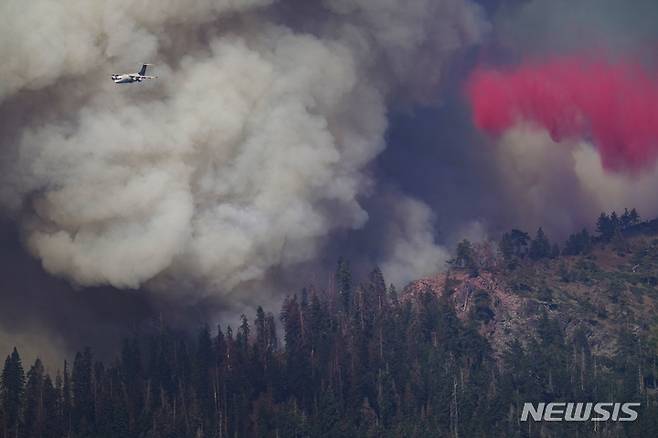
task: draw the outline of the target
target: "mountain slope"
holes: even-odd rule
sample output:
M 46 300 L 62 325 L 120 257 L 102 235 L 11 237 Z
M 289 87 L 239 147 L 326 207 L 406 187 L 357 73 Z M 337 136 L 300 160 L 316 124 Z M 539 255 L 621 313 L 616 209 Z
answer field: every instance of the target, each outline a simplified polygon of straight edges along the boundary
M 285 299 L 279 317 L 259 309 L 252 323 L 243 314 L 239 327 L 202 328 L 196 337 L 159 325 L 151 332 L 126 340 L 117 359 L 104 365 L 86 348 L 52 380 L 37 360 L 25 374 L 17 350 L 7 358 L 0 383 L 0 421 L 12 437 L 32 437 L 47 429 L 50 437 L 148 438 L 301 437 L 477 437 L 658 437 L 658 329 L 654 317 L 657 303 L 658 243 L 655 222 L 622 229 L 601 227 L 602 232 L 596 239 L 583 232 L 571 238 L 562 256 L 539 230 L 534 240 L 518 229 L 504 235 L 500 245 L 460 243 L 452 268 L 445 274 L 413 282 L 399 295 L 394 287 L 387 288 L 381 270 L 375 269 L 357 285 L 346 260 L 340 260 L 332 288 L 325 291 L 306 289 Z M 571 402 L 640 402 L 637 422 L 618 421 L 565 423 L 520 421 L 524 403 Z
M 500 257 L 474 275 L 467 269 L 453 269 L 446 273 L 413 282 L 405 290 L 405 295 L 412 296 L 427 290 L 448 297 L 462 320 L 473 316 L 481 323 L 480 331 L 491 343 L 497 353 L 501 352 L 512 339 L 528 340 L 533 334 L 542 310 L 559 322 L 569 337 L 579 328 L 585 329 L 594 353 L 610 356 L 616 352 L 616 341 L 620 329 L 647 336 L 656 325 L 658 312 L 658 236 L 653 222 L 642 224 L 626 231 L 621 248 L 609 243 L 596 242 L 587 254 L 575 256 L 561 256 L 537 261 L 523 260 L 513 269 L 506 269 Z M 481 252 L 488 250 L 482 247 L 474 250 Z

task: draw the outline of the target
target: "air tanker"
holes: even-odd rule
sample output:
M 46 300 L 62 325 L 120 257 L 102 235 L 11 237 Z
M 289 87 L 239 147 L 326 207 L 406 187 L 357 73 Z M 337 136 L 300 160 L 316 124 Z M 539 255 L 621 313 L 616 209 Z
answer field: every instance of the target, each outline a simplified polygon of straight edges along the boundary
M 146 74 L 147 68 L 152 64 L 143 64 L 139 72 L 135 73 L 113 74 L 111 77 L 115 84 L 124 84 L 131 83 L 140 82 L 146 79 L 154 79 L 158 76 L 147 76 Z

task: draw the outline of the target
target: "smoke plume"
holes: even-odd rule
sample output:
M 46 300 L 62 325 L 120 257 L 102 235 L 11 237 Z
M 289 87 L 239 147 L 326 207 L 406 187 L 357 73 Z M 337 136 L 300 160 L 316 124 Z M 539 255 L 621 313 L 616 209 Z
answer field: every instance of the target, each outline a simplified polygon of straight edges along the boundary
M 547 131 L 535 125 L 518 124 L 503 133 L 497 140 L 494 148 L 495 156 L 493 163 L 504 186 L 500 196 L 514 212 L 514 220 L 507 223 L 532 231 L 542 226 L 552 237 L 561 239 L 585 226 L 593 229 L 594 221 L 602 211 L 622 211 L 626 208 L 636 207 L 646 219 L 655 217 L 658 213 L 654 187 L 658 182 L 658 169 L 654 168 L 637 174 L 611 172 L 604 167 L 599 153 L 591 143 L 583 140 L 566 140 L 557 145 Z
M 150 288 L 176 295 L 231 295 L 248 283 L 265 279 L 273 269 L 290 269 L 317 258 L 334 232 L 366 228 L 370 219 L 363 202 L 378 184 L 367 168 L 386 146 L 387 112 L 393 96 L 406 95 L 416 100 L 438 91 L 446 63 L 462 49 L 478 42 L 488 27 L 479 7 L 465 0 L 386 2 L 329 0 L 312 5 L 264 0 L 222 1 L 126 1 L 38 0 L 27 3 L 11 0 L 0 5 L 0 58 L 0 110 L 2 121 L 2 204 L 20 223 L 26 245 L 49 272 L 81 286 L 110 285 L 117 288 Z M 447 253 L 432 240 L 433 216 L 426 206 L 399 192 L 389 200 L 396 210 L 410 210 L 393 215 L 400 232 L 391 234 L 392 242 L 375 257 L 395 281 L 409 278 L 405 267 L 415 247 L 423 249 L 414 262 L 413 275 L 423 275 L 440 269 Z M 154 62 L 158 81 L 118 87 L 109 80 L 110 74 L 137 70 L 142 62 Z

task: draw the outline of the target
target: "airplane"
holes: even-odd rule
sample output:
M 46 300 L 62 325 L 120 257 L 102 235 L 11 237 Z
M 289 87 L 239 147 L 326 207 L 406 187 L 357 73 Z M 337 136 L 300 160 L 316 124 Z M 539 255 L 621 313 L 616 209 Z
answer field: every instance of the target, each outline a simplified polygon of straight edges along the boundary
M 129 83 L 140 82 L 145 79 L 154 79 L 158 76 L 147 76 L 146 73 L 147 67 L 152 64 L 143 64 L 143 65 L 138 73 L 116 74 L 112 74 L 111 79 L 117 84 L 122 84 Z

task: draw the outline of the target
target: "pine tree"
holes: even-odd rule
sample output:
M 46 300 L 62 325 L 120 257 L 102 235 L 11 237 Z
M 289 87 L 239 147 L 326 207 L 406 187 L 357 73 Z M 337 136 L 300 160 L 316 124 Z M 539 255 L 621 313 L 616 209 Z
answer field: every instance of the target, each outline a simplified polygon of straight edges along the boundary
M 27 382 L 25 388 L 25 408 L 24 412 L 25 428 L 25 436 L 28 438 L 34 438 L 41 437 L 44 432 L 46 415 L 55 415 L 55 412 L 48 413 L 44 412 L 44 406 L 43 402 L 44 398 L 44 368 L 41 361 L 37 358 L 34 364 L 27 373 Z
M 613 211 L 610 216 L 610 222 L 613 232 L 616 230 L 621 229 L 621 223 L 619 218 L 616 212 L 614 211 Z
M 66 437 L 70 437 L 73 427 L 73 409 L 72 394 L 70 378 L 70 374 L 68 368 L 68 362 L 64 361 L 64 366 L 62 386 L 62 395 L 61 399 L 62 407 L 63 429 Z
M 305 354 L 304 347 L 304 341 L 302 335 L 302 328 L 300 308 L 297 299 L 296 294 L 292 299 L 288 298 L 284 302 L 281 314 L 281 319 L 284 324 L 287 380 L 286 385 L 292 394 L 296 396 L 298 400 L 302 400 L 308 388 L 308 375 L 309 367 L 308 363 L 309 357 Z
M 525 257 L 527 247 L 530 240 L 529 234 L 517 229 L 513 229 L 510 233 L 510 237 L 513 245 L 514 251 L 514 255 L 521 258 Z
M 565 245 L 564 251 L 564 255 L 568 255 L 572 256 L 590 253 L 592 245 L 592 240 L 590 235 L 586 228 L 583 228 L 581 232 L 570 235 Z
M 92 356 L 90 348 L 86 348 L 82 353 L 77 352 L 74 362 L 72 374 L 72 390 L 73 400 L 72 419 L 73 427 L 79 431 L 83 436 L 92 433 L 94 406 L 94 402 L 92 390 Z
M 552 245 L 550 257 L 553 259 L 554 259 L 558 258 L 560 254 L 560 250 L 558 244 L 557 246 L 557 242 Z
M 215 354 L 208 325 L 205 325 L 200 331 L 197 338 L 196 353 L 194 363 L 194 388 L 196 397 L 200 407 L 200 413 L 203 418 L 203 430 L 210 431 L 215 429 L 214 420 L 214 406 L 213 387 L 211 379 L 213 369 L 216 362 Z
M 541 226 L 537 231 L 535 238 L 532 241 L 530 246 L 529 255 L 532 260 L 538 260 L 550 257 L 551 253 L 551 246 Z
M 12 352 L 6 359 L 0 382 L 2 391 L 1 396 L 2 410 L 4 417 L 4 429 L 6 437 L 13 436 L 17 436 L 22 425 L 21 410 L 21 405 L 24 392 L 25 376 L 20 355 L 15 347 Z
M 338 262 L 338 266 L 335 278 L 338 295 L 343 312 L 349 313 L 351 309 L 352 299 L 352 276 L 349 262 L 341 257 Z
M 479 267 L 477 263 L 475 255 L 475 251 L 470 241 L 464 239 L 458 244 L 456 257 L 455 260 L 455 264 L 459 267 L 464 268 L 468 270 L 471 276 L 476 277 L 479 273 Z
M 508 262 L 512 261 L 511 260 L 514 256 L 514 243 L 512 237 L 510 233 L 504 233 L 502 237 L 499 245 L 499 249 L 503 258 Z
M 610 216 L 602 212 L 597 221 L 596 230 L 600 237 L 603 241 L 608 242 L 614 234 L 615 226 Z
M 514 229 L 509 232 L 504 234 L 499 245 L 501 253 L 509 269 L 515 268 L 518 264 L 519 259 L 523 259 L 527 253 L 527 249 L 530 238 L 528 234 L 518 229 Z
M 339 403 L 332 389 L 321 392 L 318 411 L 313 429 L 313 436 L 330 438 L 335 437 L 344 436 L 344 417 L 341 412 Z
M 631 226 L 636 225 L 640 223 L 640 216 L 634 207 L 632 209 L 629 214 L 629 223 Z
M 61 389 L 61 385 L 53 385 L 51 378 L 47 375 L 45 375 L 43 383 L 43 394 L 42 399 L 43 419 L 42 438 L 61 438 L 64 433 L 62 425 L 62 419 L 60 407 L 60 393 L 57 389 Z
M 626 208 L 625 208 L 623 213 L 619 219 L 621 229 L 625 229 L 631 226 L 630 211 Z
M 241 323 L 238 329 L 238 344 L 242 351 L 246 354 L 248 353 L 248 348 L 251 330 L 246 315 L 242 314 L 241 317 Z
M 269 353 L 273 353 L 277 351 L 279 347 L 277 332 L 276 324 L 274 315 L 270 312 L 267 313 L 266 320 L 267 347 Z
M 629 250 L 629 246 L 620 229 L 616 228 L 610 241 L 611 241 L 613 247 L 618 254 L 623 255 Z
M 394 307 L 398 305 L 399 303 L 399 299 L 398 295 L 397 290 L 393 284 L 390 284 L 388 289 L 388 293 L 389 301 Z
M 311 297 L 310 322 L 309 320 L 310 329 L 310 336 L 311 358 L 313 368 L 316 374 L 322 375 L 326 372 L 329 365 L 332 343 L 331 320 L 328 309 L 320 300 L 316 293 Z
M 387 307 L 388 301 L 386 285 L 383 275 L 379 267 L 375 267 L 369 275 L 369 282 L 368 284 L 369 294 L 372 298 L 375 306 L 378 312 L 382 312 Z

